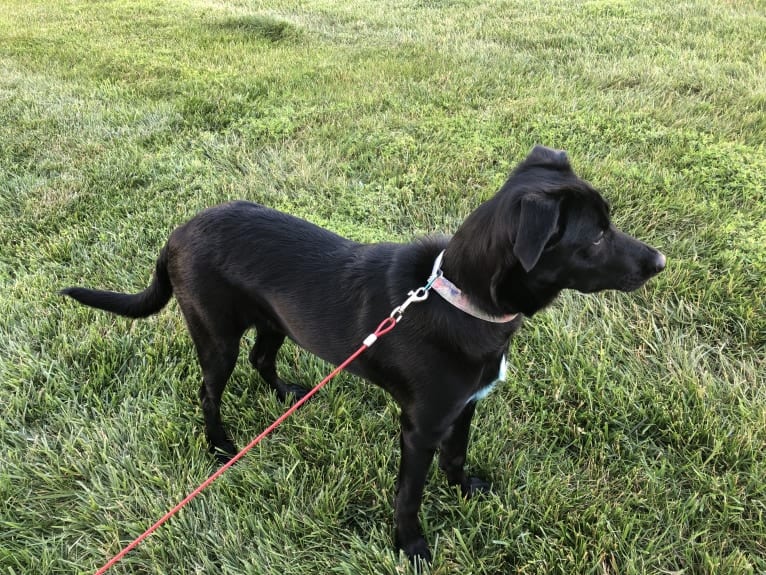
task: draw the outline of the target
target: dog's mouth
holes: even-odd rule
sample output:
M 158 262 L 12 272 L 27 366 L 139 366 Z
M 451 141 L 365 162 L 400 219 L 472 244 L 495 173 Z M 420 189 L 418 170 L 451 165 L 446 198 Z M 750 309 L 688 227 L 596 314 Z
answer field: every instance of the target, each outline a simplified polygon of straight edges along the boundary
M 620 284 L 618 290 L 628 293 L 633 292 L 644 286 L 650 279 L 658 274 L 662 270 L 659 270 L 650 274 L 641 276 L 636 275 L 624 277 Z
M 627 293 L 634 292 L 642 287 L 653 277 L 659 273 L 659 271 L 647 274 L 632 274 L 623 276 L 611 282 L 606 282 L 601 284 L 581 285 L 572 285 L 571 287 L 582 293 L 591 294 L 607 290 L 615 290 Z
M 629 282 L 618 288 L 621 292 L 622 291 L 626 293 L 630 293 L 636 291 L 645 285 L 648 280 L 648 279 L 637 281 Z

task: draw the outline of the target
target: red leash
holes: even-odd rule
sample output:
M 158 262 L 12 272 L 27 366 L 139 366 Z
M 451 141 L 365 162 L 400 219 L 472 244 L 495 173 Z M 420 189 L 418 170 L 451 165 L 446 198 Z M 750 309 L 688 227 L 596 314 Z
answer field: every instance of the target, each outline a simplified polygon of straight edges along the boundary
M 391 315 L 382 322 L 375 331 L 366 338 L 361 346 L 351 356 L 338 366 L 324 379 L 293 405 L 267 428 L 229 461 L 221 467 L 205 481 L 162 517 L 97 571 L 94 575 L 102 575 L 151 534 L 191 501 L 279 425 L 339 373 L 372 345 L 379 337 L 388 333 L 395 327 L 407 305 L 414 301 L 423 301 L 427 296 L 427 288 L 424 293 L 416 295 L 414 291 L 409 293 L 410 297 L 405 303 L 394 310 Z

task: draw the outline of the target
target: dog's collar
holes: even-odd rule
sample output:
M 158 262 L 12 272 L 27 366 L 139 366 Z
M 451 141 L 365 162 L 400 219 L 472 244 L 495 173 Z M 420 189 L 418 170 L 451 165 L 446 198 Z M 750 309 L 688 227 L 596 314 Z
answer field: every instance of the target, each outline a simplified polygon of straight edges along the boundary
M 437 257 L 434 263 L 431 275 L 428 280 L 427 289 L 432 289 L 450 304 L 467 314 L 479 319 L 489 322 L 496 323 L 508 323 L 516 318 L 519 314 L 509 314 L 498 316 L 488 314 L 477 308 L 461 290 L 451 282 L 445 278 L 441 269 L 441 264 L 445 251 L 443 250 Z

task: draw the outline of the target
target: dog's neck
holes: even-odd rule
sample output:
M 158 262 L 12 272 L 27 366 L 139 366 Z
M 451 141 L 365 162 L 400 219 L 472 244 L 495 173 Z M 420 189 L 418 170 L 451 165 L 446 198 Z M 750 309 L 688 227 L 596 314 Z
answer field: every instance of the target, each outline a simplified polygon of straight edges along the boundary
M 516 265 L 503 274 L 497 283 L 496 292 L 498 300 L 512 309 L 517 309 L 526 316 L 530 317 L 539 311 L 550 305 L 560 292 L 560 290 L 538 285 L 533 286 L 529 283 L 527 275 L 520 265 Z
M 428 286 L 450 304 L 469 315 L 487 322 L 494 323 L 508 323 L 514 320 L 519 315 L 518 313 L 497 315 L 487 313 L 473 303 L 472 299 L 453 283 L 445 277 L 441 268 L 443 258 L 445 251 L 443 250 L 436 258 L 429 281 Z
M 526 273 L 520 265 L 514 261 L 509 265 L 504 262 L 494 263 L 497 267 L 493 269 L 480 259 L 471 257 L 471 253 L 463 250 L 453 237 L 445 250 L 442 266 L 443 274 L 456 284 L 464 295 L 475 307 L 492 316 L 502 317 L 520 313 L 529 317 L 549 305 L 559 295 L 559 290 L 551 290 L 541 286 L 530 286 Z M 499 267 L 505 265 L 509 267 Z
M 528 317 L 550 304 L 561 291 L 534 281 L 520 264 L 513 252 L 513 229 L 518 223 L 513 219 L 507 220 L 502 214 L 513 213 L 514 198 L 506 184 L 496 195 L 479 206 L 468 216 L 447 244 L 442 266 L 445 275 L 451 279 L 473 303 L 487 313 L 493 315 L 521 313 Z

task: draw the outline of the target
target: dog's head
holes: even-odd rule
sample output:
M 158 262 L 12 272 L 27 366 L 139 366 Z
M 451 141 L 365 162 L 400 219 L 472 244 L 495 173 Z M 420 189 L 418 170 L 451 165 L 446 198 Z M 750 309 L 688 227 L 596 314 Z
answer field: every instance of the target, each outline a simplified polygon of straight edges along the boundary
M 529 315 L 548 304 L 563 289 L 573 289 L 586 293 L 610 289 L 629 291 L 636 289 L 665 268 L 665 256 L 655 249 L 620 231 L 611 222 L 608 204 L 594 188 L 575 174 L 564 152 L 537 146 L 513 172 L 498 193 L 469 216 L 453 239 L 462 249 L 461 259 L 469 258 L 470 274 L 461 273 L 460 284 L 470 283 L 464 289 L 474 297 L 488 288 L 493 307 L 517 310 Z

